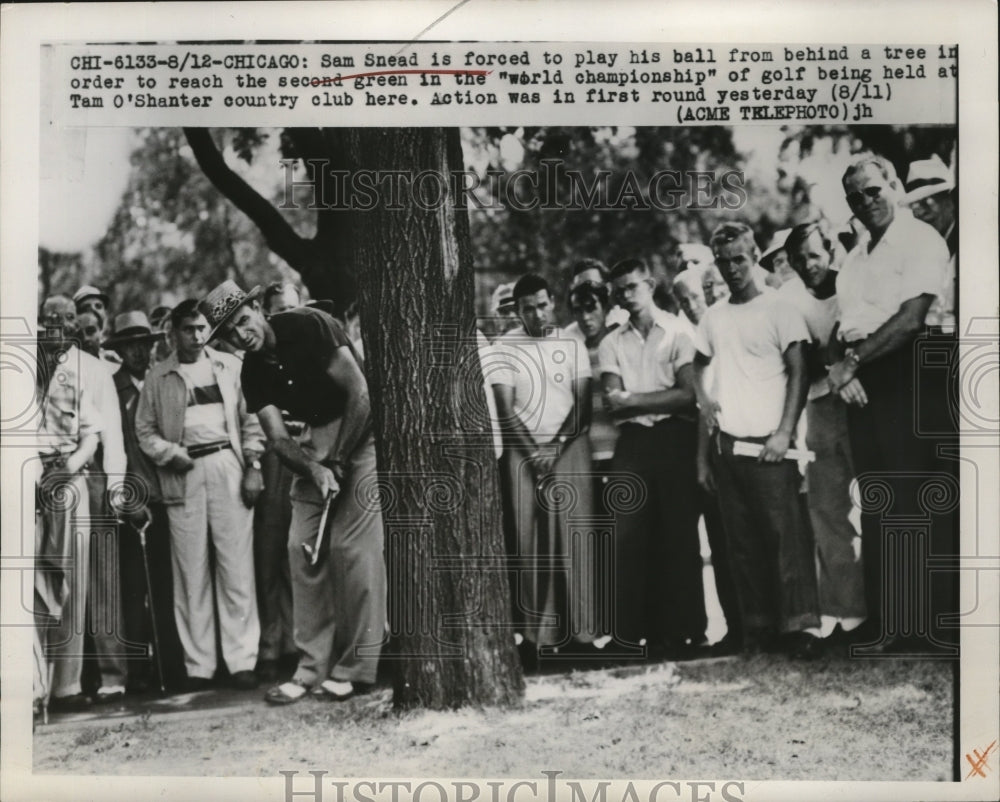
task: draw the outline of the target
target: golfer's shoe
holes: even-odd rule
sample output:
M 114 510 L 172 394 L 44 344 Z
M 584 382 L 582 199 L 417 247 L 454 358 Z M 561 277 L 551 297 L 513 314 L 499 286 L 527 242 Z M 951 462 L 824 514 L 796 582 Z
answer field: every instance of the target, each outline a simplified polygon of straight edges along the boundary
M 89 696 L 82 693 L 60 696 L 52 696 L 48 708 L 54 712 L 79 712 L 90 708 L 92 701 Z
M 274 705 L 285 705 L 292 704 L 299 701 L 305 697 L 309 691 L 308 687 L 301 681 L 293 678 L 292 680 L 272 686 L 265 694 L 265 701 Z
M 324 701 L 344 701 L 355 695 L 356 691 L 355 687 L 350 681 L 340 681 L 329 679 L 319 685 L 313 688 L 311 692 L 317 699 Z
M 126 691 L 125 685 L 116 685 L 114 686 L 102 686 L 96 693 L 94 700 L 97 704 L 108 704 L 120 701 L 124 698 Z

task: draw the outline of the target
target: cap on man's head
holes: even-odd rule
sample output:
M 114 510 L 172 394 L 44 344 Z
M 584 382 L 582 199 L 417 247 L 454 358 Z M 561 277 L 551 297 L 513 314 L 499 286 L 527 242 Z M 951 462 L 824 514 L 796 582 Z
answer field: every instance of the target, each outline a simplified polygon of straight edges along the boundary
M 679 249 L 682 259 L 690 265 L 703 266 L 714 262 L 714 255 L 709 247 L 701 243 L 696 243 L 688 242 L 679 244 Z
M 171 307 L 163 305 L 160 305 L 153 309 L 149 316 L 150 323 L 155 327 L 159 326 L 160 324 L 170 316 L 171 311 Z
M 71 299 L 78 308 L 84 300 L 92 297 L 96 297 L 100 299 L 107 308 L 110 304 L 110 300 L 109 296 L 96 287 L 91 285 L 84 285 L 78 289 Z
M 903 203 L 909 205 L 932 195 L 953 190 L 955 186 L 954 176 L 949 168 L 935 153 L 931 158 L 912 162 L 909 167 L 907 178 L 905 184 L 906 194 L 903 199 Z
M 787 240 L 792 231 L 791 227 L 777 231 L 774 235 L 767 249 L 761 256 L 759 262 L 763 267 L 769 271 L 773 272 L 774 268 L 773 263 L 776 256 L 779 252 L 785 249 Z
M 498 284 L 491 297 L 491 309 L 494 314 L 510 312 L 514 310 L 515 306 L 513 295 L 514 282 Z
M 235 281 L 227 280 L 213 289 L 199 305 L 199 309 L 206 318 L 211 329 L 207 338 L 210 341 L 218 335 L 220 330 L 235 314 L 239 308 L 260 296 L 263 288 L 258 284 L 248 292 L 244 292 Z
M 676 288 L 682 288 L 690 292 L 695 295 L 704 295 L 703 282 L 706 273 L 712 269 L 711 265 L 707 266 L 697 266 L 689 267 L 681 271 L 674 277 L 673 286 Z

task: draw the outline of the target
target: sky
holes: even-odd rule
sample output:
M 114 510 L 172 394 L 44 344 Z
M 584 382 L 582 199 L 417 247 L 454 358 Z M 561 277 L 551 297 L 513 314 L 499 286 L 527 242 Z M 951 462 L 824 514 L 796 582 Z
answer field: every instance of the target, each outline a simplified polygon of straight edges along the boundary
M 130 168 L 129 157 L 134 141 L 134 130 L 126 128 L 57 128 L 43 128 L 41 141 L 39 245 L 55 252 L 76 252 L 85 250 L 94 245 L 107 230 L 127 183 Z

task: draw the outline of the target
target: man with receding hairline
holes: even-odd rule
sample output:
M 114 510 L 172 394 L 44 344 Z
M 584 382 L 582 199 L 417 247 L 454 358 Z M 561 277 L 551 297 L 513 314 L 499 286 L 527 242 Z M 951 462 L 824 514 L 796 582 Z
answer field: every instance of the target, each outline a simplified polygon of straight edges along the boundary
M 863 498 L 867 484 L 873 481 L 887 481 L 894 486 L 894 514 L 920 514 L 917 500 L 905 486 L 906 476 L 947 472 L 935 455 L 936 440 L 920 436 L 917 371 L 917 339 L 925 330 L 929 310 L 946 280 L 949 256 L 946 243 L 936 230 L 899 206 L 901 189 L 892 164 L 878 155 L 864 154 L 848 167 L 841 182 L 850 208 L 866 229 L 844 261 L 835 285 L 841 313 L 831 343 L 834 362 L 828 371 L 831 385 L 848 405 L 848 431 Z M 896 621 L 891 632 L 885 629 L 884 609 L 893 609 L 912 618 L 926 599 L 904 604 L 902 598 L 883 599 L 886 584 L 881 514 L 862 514 L 862 540 L 868 620 L 859 640 L 869 639 L 880 651 L 897 647 Z M 947 521 L 938 519 L 932 529 L 938 554 L 953 553 Z

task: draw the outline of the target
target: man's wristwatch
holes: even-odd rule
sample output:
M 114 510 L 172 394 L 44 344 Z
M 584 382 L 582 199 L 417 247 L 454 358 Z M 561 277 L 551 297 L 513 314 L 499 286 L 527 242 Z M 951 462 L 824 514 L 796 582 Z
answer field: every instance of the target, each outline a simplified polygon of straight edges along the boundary
M 854 348 L 847 348 L 844 353 L 844 360 L 851 363 L 852 367 L 856 369 L 860 365 L 861 359 Z
M 254 459 L 249 463 L 249 467 L 259 471 L 262 467 L 261 463 L 259 459 Z

